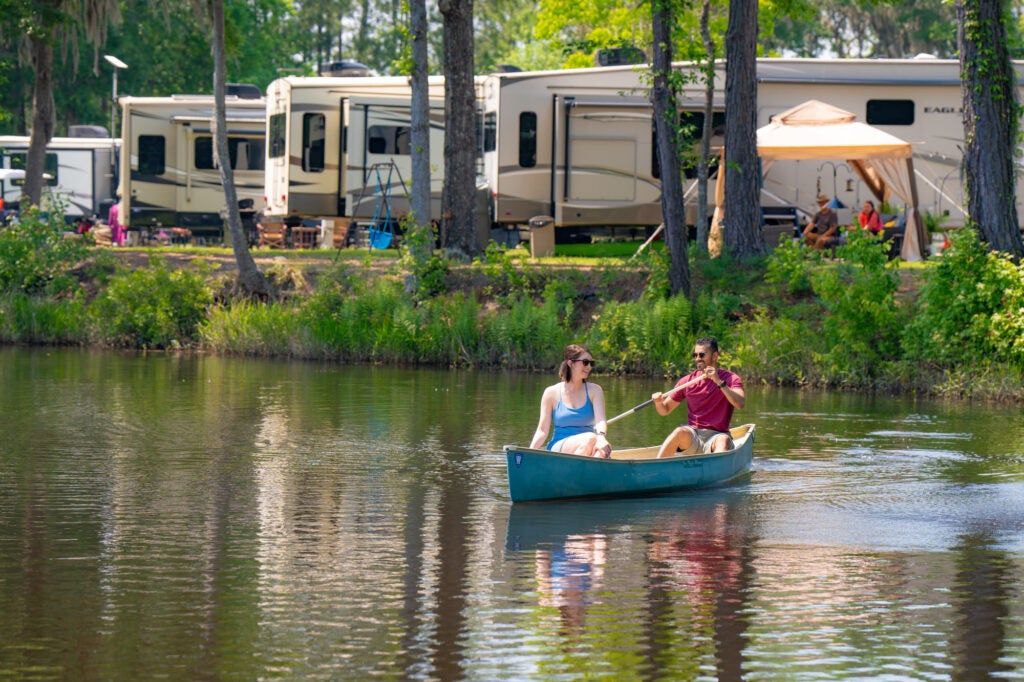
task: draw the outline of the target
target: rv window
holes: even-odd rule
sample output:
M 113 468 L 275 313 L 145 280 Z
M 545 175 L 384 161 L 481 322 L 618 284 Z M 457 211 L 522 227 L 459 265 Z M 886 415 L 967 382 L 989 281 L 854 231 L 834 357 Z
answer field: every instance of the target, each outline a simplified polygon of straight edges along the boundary
M 263 140 L 256 138 L 228 137 L 229 154 L 232 168 L 239 171 L 257 171 L 265 169 L 263 156 L 264 150 Z M 214 158 L 213 147 L 213 139 L 210 135 L 195 138 L 194 147 L 194 164 L 196 169 L 205 170 L 211 170 L 217 168 Z
M 407 155 L 411 154 L 410 143 L 410 129 L 405 126 L 370 126 L 368 132 L 368 151 L 373 154 L 388 154 Z
M 496 151 L 496 112 L 484 113 L 483 120 L 483 152 L 492 152 Z
M 194 141 L 194 162 L 195 168 L 204 170 L 213 169 L 217 167 L 214 162 L 213 145 L 212 137 L 197 137 Z
M 302 147 L 302 169 L 307 172 L 323 172 L 325 159 L 325 114 L 307 113 L 303 115 L 302 128 L 303 132 Z
M 229 145 L 235 141 L 231 148 L 233 166 L 239 170 L 261 171 L 265 169 L 265 159 L 266 147 L 264 138 L 238 138 L 229 141 Z
M 45 156 L 44 167 L 44 173 L 48 174 L 50 178 L 47 182 L 47 186 L 56 186 L 59 182 L 58 174 L 59 168 L 58 157 L 56 153 L 47 152 Z M 10 161 L 10 168 L 24 170 L 26 167 L 27 157 L 27 153 L 13 153 L 9 155 Z M 24 179 L 10 181 L 13 186 L 20 186 L 24 185 Z
M 270 115 L 269 124 L 269 147 L 270 151 L 269 156 L 272 158 L 279 158 L 285 156 L 286 142 L 285 138 L 286 136 L 287 120 L 285 112 Z
M 158 135 L 140 135 L 138 139 L 139 151 L 139 173 L 145 175 L 162 175 L 165 171 L 165 137 Z
M 867 100 L 866 117 L 868 125 L 913 125 L 915 119 L 914 104 L 913 100 Z
M 537 114 L 534 112 L 521 112 L 519 122 L 519 163 L 520 167 L 532 167 L 536 166 L 537 160 Z

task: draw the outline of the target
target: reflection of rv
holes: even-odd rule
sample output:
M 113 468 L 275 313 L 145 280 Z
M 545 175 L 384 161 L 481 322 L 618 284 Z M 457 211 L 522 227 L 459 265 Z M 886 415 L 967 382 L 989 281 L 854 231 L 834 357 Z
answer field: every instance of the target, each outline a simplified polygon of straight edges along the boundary
M 499 224 L 524 225 L 534 216 L 551 215 L 556 226 L 655 225 L 661 221 L 660 192 L 648 87 L 641 68 L 626 66 L 544 72 L 493 74 L 484 80 L 484 171 L 492 196 L 494 220 Z M 959 65 L 955 60 L 888 60 L 758 59 L 758 127 L 768 124 L 770 117 L 813 98 L 851 112 L 860 120 L 913 144 L 920 210 L 949 215 L 949 225 L 963 223 L 959 173 L 963 142 Z M 762 192 L 762 205 L 785 205 L 810 210 L 819 192 L 835 195 L 848 207 L 855 207 L 872 195 L 842 158 L 834 162 L 802 161 L 777 162 L 767 169 Z M 696 81 L 685 86 L 678 107 L 698 132 L 703 121 L 703 87 Z M 724 66 L 719 66 L 714 99 L 716 144 L 721 144 L 721 124 L 724 107 Z M 694 201 L 693 180 L 687 179 L 687 196 Z M 690 65 L 677 64 L 679 70 L 690 70 Z M 1024 194 L 1018 187 L 1018 201 Z
M 212 131 L 214 100 L 212 95 L 174 95 L 170 97 L 121 97 L 123 154 L 121 159 L 122 199 L 121 221 L 131 229 L 147 229 L 160 226 L 189 228 L 194 232 L 220 234 L 223 222 L 220 213 L 226 209 L 224 192 L 215 158 Z M 229 153 L 239 200 L 257 199 L 263 195 L 265 144 L 265 102 L 257 88 L 250 86 L 229 86 L 226 107 Z
M 399 174 L 406 184 L 411 183 L 411 90 L 407 77 L 286 77 L 271 82 L 267 92 L 267 148 L 265 212 L 268 216 L 291 220 L 372 216 L 378 196 L 377 171 L 381 164 L 394 164 L 390 193 L 398 212 L 408 211 L 407 190 L 400 186 Z M 444 107 L 443 77 L 429 78 L 431 137 L 431 190 L 436 218 L 442 184 Z M 387 182 L 387 171 L 381 171 L 382 182 Z
M 99 217 L 104 218 L 113 200 L 114 176 L 119 141 L 105 137 L 54 137 L 47 146 L 44 170 L 47 191 L 43 193 L 43 208 L 48 209 L 46 202 L 52 200 L 59 204 L 70 223 Z M 29 136 L 1 136 L 0 141 L 0 168 L 25 169 L 29 144 Z M 22 191 L 23 180 L 11 180 L 3 185 L 2 203 L 8 211 L 16 208 Z M 77 132 L 74 126 L 70 133 Z

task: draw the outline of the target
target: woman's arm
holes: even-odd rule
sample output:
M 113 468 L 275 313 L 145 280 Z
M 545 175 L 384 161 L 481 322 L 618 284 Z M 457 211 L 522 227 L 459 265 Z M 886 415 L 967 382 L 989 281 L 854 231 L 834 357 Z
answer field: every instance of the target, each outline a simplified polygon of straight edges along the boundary
M 542 396 L 540 410 L 540 415 L 538 425 L 529 448 L 537 449 L 543 446 L 547 438 L 551 426 L 552 414 L 555 404 L 551 402 L 551 397 L 556 395 L 558 386 L 557 385 L 546 388 Z
M 605 404 L 603 390 L 600 386 L 590 383 L 591 395 L 591 399 L 594 407 L 595 421 L 594 427 L 597 437 L 594 449 L 595 453 L 600 452 L 606 456 L 610 454 L 612 448 L 607 439 L 607 426 Z

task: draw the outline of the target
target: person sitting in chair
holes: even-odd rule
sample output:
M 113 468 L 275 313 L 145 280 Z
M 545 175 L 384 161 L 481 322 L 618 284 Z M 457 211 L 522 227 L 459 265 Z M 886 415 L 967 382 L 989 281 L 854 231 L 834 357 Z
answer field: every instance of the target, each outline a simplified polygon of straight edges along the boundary
M 804 242 L 809 246 L 819 250 L 823 250 L 839 244 L 838 216 L 828 205 L 830 198 L 823 194 L 819 194 L 817 202 L 819 209 L 804 229 L 802 234 Z

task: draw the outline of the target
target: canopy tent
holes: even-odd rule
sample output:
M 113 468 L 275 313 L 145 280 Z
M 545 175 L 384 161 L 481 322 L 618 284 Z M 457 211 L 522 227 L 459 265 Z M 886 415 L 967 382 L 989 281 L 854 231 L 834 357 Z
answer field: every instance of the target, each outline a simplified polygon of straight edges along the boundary
M 863 180 L 865 184 L 879 201 L 887 201 L 893 193 L 908 206 L 906 230 L 900 256 L 907 261 L 923 260 L 926 237 L 920 215 L 917 208 L 918 198 L 913 166 L 911 144 L 874 127 L 857 121 L 854 114 L 816 100 L 811 100 L 770 118 L 770 123 L 757 131 L 758 154 L 762 161 L 762 173 L 766 173 L 773 162 L 784 160 L 844 160 Z M 720 224 L 724 205 L 724 173 L 719 173 L 712 232 Z

